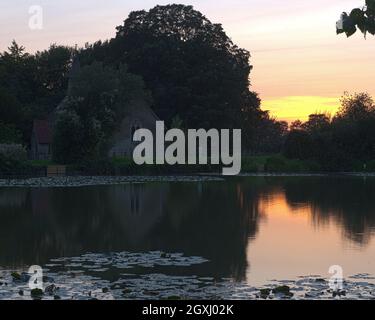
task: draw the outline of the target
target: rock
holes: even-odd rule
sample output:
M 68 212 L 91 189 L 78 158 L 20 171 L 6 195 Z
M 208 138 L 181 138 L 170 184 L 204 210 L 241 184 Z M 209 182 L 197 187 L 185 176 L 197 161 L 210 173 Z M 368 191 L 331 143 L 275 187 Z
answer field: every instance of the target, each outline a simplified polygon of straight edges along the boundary
M 55 295 L 54 298 L 54 300 L 61 300 L 61 297 L 57 295 Z
M 264 289 L 260 289 L 260 297 L 261 299 L 265 299 L 269 298 L 271 293 L 271 289 L 265 288 Z
M 21 276 L 20 274 L 16 272 L 12 272 L 11 275 L 13 279 L 13 280 L 17 281 L 21 281 Z
M 167 300 L 181 300 L 181 297 L 177 296 L 169 296 L 168 295 Z
M 104 293 L 108 293 L 109 291 L 109 289 L 107 288 L 102 288 L 102 292 Z
M 275 294 L 281 294 L 288 297 L 292 297 L 293 295 L 294 294 L 290 292 L 290 287 L 285 285 L 283 286 L 279 286 L 273 289 L 272 292 Z
M 57 288 L 54 284 L 50 284 L 52 285 L 47 286 L 45 290 L 45 293 L 49 295 L 54 295 L 54 293 L 58 290 L 58 286 Z
M 36 289 L 32 289 L 31 292 L 31 297 L 35 298 L 39 298 L 43 296 L 44 295 L 43 290 L 42 290 L 38 288 L 34 288 Z
M 19 290 L 19 295 L 22 296 L 24 295 L 24 291 L 23 290 Z
M 338 290 L 340 291 L 333 291 L 332 294 L 333 298 L 337 297 L 346 296 L 346 291 L 342 290 Z
M 159 294 L 159 293 L 155 291 L 146 290 L 144 291 L 143 292 L 144 295 L 153 296 L 158 296 Z
M 266 295 L 266 296 L 270 295 L 271 291 L 271 289 L 260 289 L 261 296 L 262 295 Z

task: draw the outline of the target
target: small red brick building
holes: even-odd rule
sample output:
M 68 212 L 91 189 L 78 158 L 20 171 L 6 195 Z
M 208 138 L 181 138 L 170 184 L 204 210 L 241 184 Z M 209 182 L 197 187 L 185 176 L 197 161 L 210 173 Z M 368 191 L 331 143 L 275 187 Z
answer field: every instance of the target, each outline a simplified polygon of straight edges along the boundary
M 49 120 L 34 120 L 31 141 L 31 158 L 35 160 L 50 160 L 52 156 L 52 150 L 53 132 Z

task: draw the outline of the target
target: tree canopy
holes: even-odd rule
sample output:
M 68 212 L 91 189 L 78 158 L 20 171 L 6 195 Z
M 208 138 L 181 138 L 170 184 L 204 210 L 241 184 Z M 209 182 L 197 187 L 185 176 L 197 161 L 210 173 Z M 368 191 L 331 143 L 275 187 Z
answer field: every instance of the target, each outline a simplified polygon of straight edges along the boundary
M 68 74 L 71 64 L 71 55 L 72 49 L 64 46 L 51 45 L 49 49 L 33 54 L 27 53 L 24 47 L 13 41 L 8 50 L 0 54 L 0 118 L 2 122 L 3 132 L 7 132 L 8 140 L 14 140 L 18 142 L 21 134 L 23 144 L 28 145 L 31 133 L 33 119 L 44 118 L 55 109 L 57 105 L 65 96 L 68 82 Z M 15 136 L 13 139 L 8 135 L 13 132 Z
M 345 12 L 341 14 L 341 19 L 337 23 L 337 34 L 345 33 L 349 37 L 353 35 L 358 29 L 366 36 L 368 33 L 375 36 L 375 0 L 365 0 L 365 6 L 362 8 L 356 8 L 352 10 L 349 14 Z
M 332 118 L 326 114 L 316 114 L 310 115 L 309 120 L 303 123 L 299 121 L 292 124 L 284 148 L 286 156 L 305 160 L 309 159 L 318 161 L 324 170 L 352 170 L 356 165 L 359 170 L 363 169 L 363 163 L 370 160 L 375 159 L 375 105 L 371 96 L 366 93 L 357 93 L 353 94 L 345 93 L 341 100 L 341 106 L 336 115 Z
M 255 110 L 259 109 L 259 101 L 249 89 L 250 84 L 249 77 L 252 67 L 249 63 L 250 53 L 236 46 L 226 34 L 221 25 L 212 23 L 203 15 L 191 6 L 179 5 L 158 6 L 148 11 L 136 11 L 131 13 L 122 26 L 117 27 L 116 37 L 109 42 L 92 44 L 82 52 L 82 61 L 98 60 L 110 64 L 126 63 L 132 73 L 141 75 L 152 93 L 154 101 L 153 108 L 160 118 L 170 123 L 177 115 L 182 121 L 184 126 L 190 128 L 229 127 L 240 127 L 244 105 L 250 105 Z
M 235 45 L 225 32 L 220 24 L 213 23 L 191 6 L 179 5 L 168 5 L 130 13 L 124 24 L 117 27 L 115 38 L 104 42 L 99 41 L 78 50 L 78 54 L 82 68 L 80 77 L 71 82 L 70 91 L 65 101 L 65 116 L 61 115 L 60 120 L 65 119 L 65 128 L 61 126 L 60 137 L 65 136 L 61 132 L 66 131 L 67 147 L 69 143 L 68 122 L 70 118 L 74 130 L 86 130 L 91 126 L 85 124 L 100 122 L 100 135 L 108 136 L 115 126 L 108 113 L 104 123 L 103 110 L 111 110 L 118 116 L 115 105 L 105 106 L 115 96 L 121 95 L 118 83 L 127 80 L 126 87 L 133 86 L 128 92 L 136 92 L 143 82 L 153 101 L 151 106 L 159 117 L 166 122 L 168 126 L 178 126 L 182 128 L 243 128 L 243 143 L 247 150 L 279 151 L 285 130 L 286 125 L 271 118 L 268 112 L 262 111 L 260 107 L 261 100 L 256 93 L 250 90 L 250 73 L 252 69 L 249 52 Z M 13 41 L 8 50 L 0 54 L 0 109 L 2 132 L 7 135 L 7 140 L 19 141 L 20 134 L 25 145 L 29 144 L 33 120 L 47 118 L 66 96 L 72 65 L 73 48 L 52 44 L 49 49 L 33 54 L 27 53 L 24 47 Z M 99 143 L 95 142 L 87 154 L 94 153 Z M 128 77 L 120 81 L 119 76 Z M 137 92 L 140 97 L 145 93 Z M 80 153 L 78 152 L 72 151 L 72 155 Z M 108 87 L 113 85 L 114 91 Z

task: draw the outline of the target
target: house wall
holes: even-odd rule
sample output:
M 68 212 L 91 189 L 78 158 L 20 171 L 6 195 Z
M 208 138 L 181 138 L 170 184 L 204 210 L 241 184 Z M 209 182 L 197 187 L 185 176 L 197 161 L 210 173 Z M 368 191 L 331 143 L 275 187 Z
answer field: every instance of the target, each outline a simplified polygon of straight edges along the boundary
M 32 160 L 36 160 L 37 158 L 37 144 L 34 132 L 32 134 L 31 141 L 31 145 L 30 156 Z
M 38 143 L 34 133 L 32 134 L 31 145 L 31 159 L 34 160 L 51 160 L 51 149 L 50 144 L 40 144 Z
M 127 112 L 122 122 L 118 131 L 114 135 L 112 139 L 112 147 L 109 151 L 108 156 L 111 157 L 131 157 L 134 149 L 136 146 L 138 144 L 132 141 L 132 135 L 135 129 L 150 129 L 155 135 L 156 127 L 156 123 L 159 119 L 145 102 L 141 101 L 137 101 L 132 103 L 129 107 Z
M 48 144 L 39 144 L 38 143 L 37 148 L 36 160 L 50 160 L 51 158 L 50 145 Z

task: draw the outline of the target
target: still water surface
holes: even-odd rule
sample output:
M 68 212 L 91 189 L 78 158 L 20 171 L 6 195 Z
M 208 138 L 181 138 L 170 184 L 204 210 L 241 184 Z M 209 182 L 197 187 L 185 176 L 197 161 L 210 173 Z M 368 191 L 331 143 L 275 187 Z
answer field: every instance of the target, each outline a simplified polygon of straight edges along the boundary
M 78 256 L 89 252 L 98 253 L 130 251 L 135 252 L 162 251 L 183 253 L 187 255 L 204 257 L 211 262 L 189 267 L 168 270 L 177 275 L 193 275 L 227 278 L 246 282 L 252 286 L 261 285 L 272 279 L 283 280 L 295 279 L 300 276 L 317 275 L 328 277 L 328 270 L 331 265 L 341 265 L 346 276 L 362 273 L 375 274 L 375 179 L 356 177 L 245 177 L 228 179 L 224 182 L 164 183 L 153 183 L 74 188 L 0 188 L 0 269 L 25 268 L 31 265 L 43 265 L 53 258 Z

